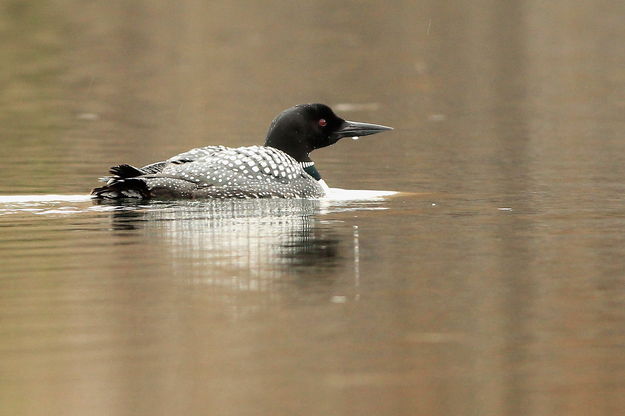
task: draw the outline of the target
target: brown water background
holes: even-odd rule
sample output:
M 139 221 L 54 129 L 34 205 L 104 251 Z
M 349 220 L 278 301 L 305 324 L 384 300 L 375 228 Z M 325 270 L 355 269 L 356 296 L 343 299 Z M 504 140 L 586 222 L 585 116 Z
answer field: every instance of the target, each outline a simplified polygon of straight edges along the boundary
M 0 414 L 9 415 L 622 415 L 625 411 L 625 1 L 581 1 L 290 1 L 30 1 L 0 1 L 0 195 L 86 194 L 111 164 L 146 164 L 197 146 L 216 144 L 235 146 L 261 144 L 270 121 L 280 110 L 301 102 L 325 102 L 346 118 L 395 126 L 396 131 L 356 141 L 347 140 L 312 154 L 321 173 L 332 187 L 403 191 L 398 197 L 366 201 L 254 201 L 98 206 L 86 201 L 0 203 Z

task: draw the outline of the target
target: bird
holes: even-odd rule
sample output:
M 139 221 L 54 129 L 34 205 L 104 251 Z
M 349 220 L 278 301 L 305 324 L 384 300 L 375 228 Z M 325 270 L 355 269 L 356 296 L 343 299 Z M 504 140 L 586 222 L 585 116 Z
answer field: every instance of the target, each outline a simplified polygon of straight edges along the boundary
M 366 136 L 394 129 L 388 126 L 343 120 L 329 106 L 317 103 L 296 105 L 281 112 L 271 123 L 263 146 L 228 147 L 219 144 L 192 149 L 167 159 L 138 168 L 128 164 L 120 164 L 109 169 L 110 176 L 101 178 L 106 184 L 93 190 L 91 194 L 93 199 L 106 200 L 137 199 L 142 200 L 260 198 L 323 198 L 329 188 L 309 156 L 312 151 L 335 144 L 341 138 Z

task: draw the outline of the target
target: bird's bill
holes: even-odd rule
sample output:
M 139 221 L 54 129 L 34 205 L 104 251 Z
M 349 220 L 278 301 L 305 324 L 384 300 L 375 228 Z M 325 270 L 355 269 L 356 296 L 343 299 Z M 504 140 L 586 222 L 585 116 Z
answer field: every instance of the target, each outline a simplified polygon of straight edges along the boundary
M 384 131 L 393 130 L 393 128 L 387 126 L 375 124 L 359 122 L 349 121 L 344 121 L 341 127 L 334 133 L 338 136 L 337 139 L 348 137 L 358 137 L 370 135 L 382 132 Z

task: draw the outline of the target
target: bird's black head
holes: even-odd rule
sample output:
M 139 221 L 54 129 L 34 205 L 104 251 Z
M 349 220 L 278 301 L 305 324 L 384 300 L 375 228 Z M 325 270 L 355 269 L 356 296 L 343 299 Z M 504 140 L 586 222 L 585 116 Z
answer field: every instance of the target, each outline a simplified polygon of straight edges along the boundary
M 299 162 L 310 162 L 309 153 L 316 149 L 328 146 L 333 144 L 343 137 L 353 137 L 369 135 L 392 129 L 392 128 L 380 125 L 347 121 L 335 115 L 331 108 L 323 104 L 301 104 L 288 109 L 279 114 L 272 122 L 266 137 L 265 146 L 270 146 L 283 151 L 291 156 Z

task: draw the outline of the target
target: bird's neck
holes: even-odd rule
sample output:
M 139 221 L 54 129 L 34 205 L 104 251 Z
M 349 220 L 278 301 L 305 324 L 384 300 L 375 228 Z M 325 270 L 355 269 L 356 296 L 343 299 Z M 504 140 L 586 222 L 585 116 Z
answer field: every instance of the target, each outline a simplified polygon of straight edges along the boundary
M 306 172 L 316 180 L 318 181 L 321 180 L 321 177 L 313 161 L 308 161 L 304 162 L 299 163 L 302 168 Z
M 314 149 L 310 144 L 312 140 L 303 134 L 289 126 L 276 126 L 270 128 L 265 141 L 265 146 L 269 146 L 275 148 L 284 152 L 295 159 L 299 163 L 311 161 L 309 155 Z

